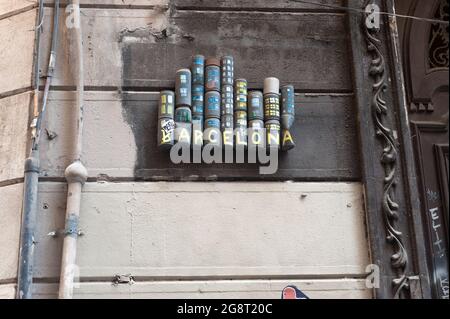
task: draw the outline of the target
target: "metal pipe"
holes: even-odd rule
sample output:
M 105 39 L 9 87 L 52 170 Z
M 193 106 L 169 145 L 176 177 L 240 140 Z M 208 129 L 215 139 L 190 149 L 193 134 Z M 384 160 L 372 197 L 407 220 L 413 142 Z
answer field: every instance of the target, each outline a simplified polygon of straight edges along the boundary
M 78 227 L 80 214 L 80 207 L 82 192 L 82 186 L 86 182 L 88 174 L 86 169 L 81 161 L 83 129 L 83 114 L 84 92 L 84 80 L 83 49 L 82 34 L 80 18 L 80 9 L 78 0 L 71 0 L 74 19 L 74 25 L 71 29 L 73 36 L 77 69 L 76 73 L 77 81 L 76 106 L 77 114 L 76 120 L 77 124 L 76 143 L 74 161 L 66 168 L 65 175 L 68 185 L 66 211 L 65 234 L 63 246 L 63 252 L 61 266 L 61 271 L 59 289 L 59 299 L 71 299 L 73 296 L 74 280 L 77 269 L 76 264 L 77 242 L 79 231 Z
M 25 162 L 24 183 L 23 207 L 21 231 L 20 249 L 19 258 L 18 285 L 16 298 L 21 299 L 32 299 L 32 294 L 33 268 L 35 240 L 34 239 L 35 226 L 36 222 L 38 184 L 39 172 L 39 158 L 34 150 Z
M 58 42 L 59 8 L 59 0 L 55 0 L 55 6 L 52 36 L 52 44 L 43 99 L 43 106 L 39 113 L 39 101 L 40 37 L 43 19 L 43 0 L 40 0 L 38 17 L 35 31 L 36 35 L 35 62 L 34 97 L 33 101 L 34 107 L 33 112 L 34 118 L 31 125 L 32 131 L 32 145 L 29 157 L 25 160 L 24 177 L 23 212 L 22 217 L 20 247 L 19 255 L 18 286 L 16 298 L 21 299 L 32 299 L 32 292 L 34 253 L 35 242 L 34 237 L 37 211 L 38 185 L 40 167 L 39 158 L 39 145 L 41 126 L 42 121 L 45 114 L 50 86 L 54 73 L 56 58 L 56 51 Z
M 37 118 L 39 114 L 39 110 L 38 106 L 39 102 L 39 95 L 40 73 L 40 36 L 42 32 L 43 20 L 43 9 L 44 1 L 40 0 L 39 4 L 38 13 L 38 18 L 35 30 L 35 54 L 34 61 L 35 65 L 34 76 L 34 98 L 33 118 Z

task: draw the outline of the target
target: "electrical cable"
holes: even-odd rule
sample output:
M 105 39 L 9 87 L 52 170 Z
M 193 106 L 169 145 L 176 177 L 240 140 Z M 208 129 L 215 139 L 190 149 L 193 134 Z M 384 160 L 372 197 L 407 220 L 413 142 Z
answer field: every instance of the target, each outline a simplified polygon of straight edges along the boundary
M 34 121 L 34 127 L 35 133 L 33 137 L 32 144 L 32 150 L 38 149 L 41 132 L 41 127 L 48 103 L 48 99 L 51 82 L 54 76 L 56 64 L 56 58 L 58 43 L 58 39 L 59 23 L 60 15 L 59 0 L 55 0 L 54 12 L 53 29 L 50 55 L 47 73 L 43 96 L 42 103 L 42 108 L 37 117 Z
M 348 7 L 335 5 L 318 3 L 305 0 L 291 0 L 289 1 L 295 2 L 323 7 L 351 12 L 360 13 L 366 13 L 366 11 L 365 10 L 352 7 Z M 449 25 L 449 21 L 418 17 L 416 16 L 412 16 L 392 13 L 380 11 L 381 12 L 377 12 L 377 14 L 382 15 L 401 18 L 410 19 L 427 22 L 439 24 Z

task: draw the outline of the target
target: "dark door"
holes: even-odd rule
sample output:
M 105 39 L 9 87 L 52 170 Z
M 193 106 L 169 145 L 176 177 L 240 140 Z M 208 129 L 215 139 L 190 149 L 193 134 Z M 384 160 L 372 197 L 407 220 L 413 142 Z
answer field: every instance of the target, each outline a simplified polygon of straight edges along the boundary
M 417 178 L 422 205 L 422 213 L 427 241 L 426 245 L 430 274 L 430 280 L 433 297 L 449 299 L 448 264 L 448 193 L 449 171 L 448 144 L 449 94 L 448 75 L 449 61 L 449 34 L 448 25 L 431 23 L 414 20 L 404 20 L 400 27 L 403 51 L 406 89 L 409 108 L 409 115 L 416 162 Z M 444 0 L 422 1 L 397 1 L 397 13 L 448 21 L 449 8 L 448 1 Z

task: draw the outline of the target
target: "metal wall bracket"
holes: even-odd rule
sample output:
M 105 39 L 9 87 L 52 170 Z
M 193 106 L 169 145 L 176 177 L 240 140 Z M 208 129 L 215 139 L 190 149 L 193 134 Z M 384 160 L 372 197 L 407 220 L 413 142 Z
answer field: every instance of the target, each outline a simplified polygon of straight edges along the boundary
M 122 275 L 116 274 L 113 279 L 112 281 L 113 285 L 118 286 L 116 285 L 123 284 L 127 284 L 131 285 L 135 283 L 134 277 L 130 274 Z

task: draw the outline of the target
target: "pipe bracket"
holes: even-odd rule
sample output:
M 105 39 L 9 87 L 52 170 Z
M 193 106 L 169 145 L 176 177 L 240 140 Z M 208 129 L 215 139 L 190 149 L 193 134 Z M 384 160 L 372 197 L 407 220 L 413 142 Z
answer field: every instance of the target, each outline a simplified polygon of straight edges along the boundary
M 75 161 L 70 165 L 66 168 L 65 175 L 66 179 L 68 183 L 75 183 L 75 182 L 83 184 L 87 181 L 88 173 L 84 165 L 79 161 Z
M 131 285 L 135 283 L 135 281 L 134 277 L 130 274 L 122 275 L 116 274 L 114 277 L 112 282 L 114 286 L 116 286 L 120 284 L 127 284 Z
M 66 237 L 67 236 L 68 236 L 76 238 L 78 237 L 80 230 L 79 232 L 78 226 L 79 222 L 79 218 L 77 215 L 73 214 L 69 214 L 69 215 L 66 221 L 66 225 L 64 233 Z
M 40 171 L 40 163 L 37 152 L 35 151 L 33 151 L 30 157 L 27 158 L 25 162 L 24 168 L 24 172 L 27 173 L 33 172 L 34 173 L 39 173 Z

